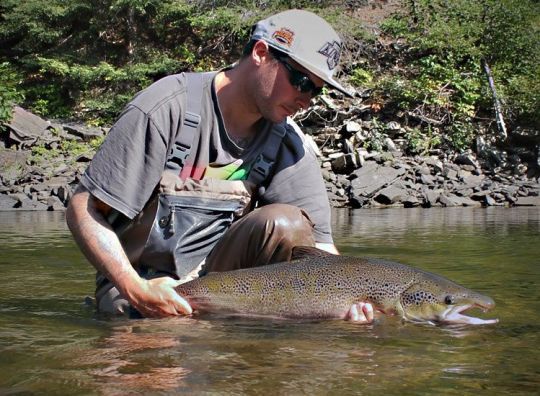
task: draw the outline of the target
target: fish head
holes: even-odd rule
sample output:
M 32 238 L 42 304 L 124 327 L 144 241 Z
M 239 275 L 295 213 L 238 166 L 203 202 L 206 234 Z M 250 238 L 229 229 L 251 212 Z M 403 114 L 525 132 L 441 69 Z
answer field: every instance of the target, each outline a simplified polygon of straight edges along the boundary
M 498 319 L 485 319 L 464 315 L 463 312 L 473 308 L 478 308 L 485 311 L 492 309 L 495 305 L 494 299 L 468 289 L 440 276 L 424 272 L 421 277 L 415 281 L 405 290 L 401 293 L 400 300 L 402 315 L 405 319 L 413 321 L 429 322 L 441 324 L 490 324 L 497 323 Z

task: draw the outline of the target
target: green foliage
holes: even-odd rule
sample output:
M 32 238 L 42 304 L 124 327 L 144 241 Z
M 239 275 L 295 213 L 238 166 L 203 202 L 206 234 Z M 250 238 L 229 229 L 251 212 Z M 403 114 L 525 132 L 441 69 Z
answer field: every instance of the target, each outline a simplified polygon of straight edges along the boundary
M 254 6 L 253 2 L 150 0 L 30 0 L 24 1 L 4 0 L 0 6 L 1 17 L 0 32 L 0 59 L 25 76 L 18 92 L 25 93 L 27 106 L 44 116 L 61 117 L 74 113 L 95 122 L 98 118 L 108 119 L 120 109 L 133 94 L 163 76 L 185 70 L 220 68 L 238 58 L 241 48 L 240 43 L 246 39 L 250 26 L 257 17 L 257 13 L 247 16 L 246 9 Z M 262 7 L 285 3 L 280 1 L 260 1 L 256 5 Z M 224 59 L 217 54 L 227 54 Z
M 93 156 L 102 143 L 103 143 L 104 137 L 100 137 L 93 139 L 89 142 L 79 142 L 81 141 L 63 139 L 56 148 L 50 148 L 42 144 L 33 146 L 31 152 L 30 163 L 34 165 L 42 165 L 59 158 L 63 159 L 66 157 L 71 157 L 73 163 L 79 155 L 84 155 Z
M 540 56 L 539 26 L 540 16 L 540 4 L 533 0 L 481 0 L 473 2 L 468 0 L 419 0 L 414 2 L 416 6 L 415 12 L 418 17 L 416 26 L 412 26 L 414 33 L 413 45 L 417 46 L 420 52 L 429 52 L 441 58 L 451 54 L 456 64 L 466 72 L 481 77 L 482 84 L 486 84 L 486 79 L 481 70 L 481 61 L 485 59 L 490 64 L 498 89 L 506 106 L 507 115 L 511 121 L 519 123 L 522 119 L 534 117 L 540 109 L 538 95 L 531 94 L 530 89 L 520 89 L 515 85 L 538 88 Z M 471 104 L 488 103 L 487 98 L 465 98 Z
M 406 19 L 401 16 L 396 15 L 392 15 L 392 16 L 383 21 L 380 26 L 382 32 L 386 33 L 386 34 L 398 37 L 402 36 L 406 36 L 409 31 L 408 23 Z
M 13 105 L 17 104 L 23 100 L 23 95 L 17 88 L 19 76 L 17 72 L 6 62 L 0 64 L 0 131 L 4 130 L 3 123 L 8 122 L 11 118 Z
M 237 60 L 254 21 L 278 11 L 293 8 L 311 9 L 331 22 L 345 39 L 345 70 L 350 73 L 350 83 L 361 88 L 372 88 L 375 99 L 406 114 L 411 113 L 421 134 L 428 137 L 427 125 L 435 126 L 443 136 L 440 144 L 462 149 L 473 140 L 476 131 L 468 126 L 475 117 L 488 118 L 493 115 L 493 103 L 481 65 L 484 60 L 491 66 L 507 119 L 511 123 L 539 126 L 540 93 L 539 2 L 534 0 L 415 0 L 404 2 L 405 12 L 387 19 L 380 25 L 384 33 L 400 38 L 396 58 L 385 67 L 369 69 L 369 55 L 354 45 L 372 40 L 344 2 L 293 0 L 3 0 L 0 5 L 0 121 L 8 115 L 11 104 L 24 101 L 26 106 L 46 117 L 81 117 L 95 125 L 110 122 L 136 92 L 165 75 L 188 70 L 206 70 L 220 68 Z M 425 150 L 419 144 L 412 144 L 414 150 Z
M 415 62 L 411 62 L 411 74 L 408 79 L 401 75 L 387 75 L 380 80 L 379 89 L 382 94 L 386 93 L 403 109 L 414 109 L 429 106 L 432 112 L 442 117 L 452 111 L 452 117 L 461 118 L 465 116 L 473 116 L 475 112 L 475 106 L 481 95 L 481 87 L 482 87 L 480 70 L 474 70 L 474 66 L 467 64 L 460 64 L 451 57 L 440 57 L 433 55 L 428 55 Z
M 462 120 L 458 120 L 452 123 L 446 136 L 446 138 L 452 147 L 458 151 L 462 152 L 471 147 L 477 134 L 474 125 L 468 120 L 460 121 Z
M 383 150 L 385 145 L 384 140 L 387 136 L 385 133 L 385 125 L 376 118 L 371 121 L 373 126 L 370 129 L 370 134 L 364 142 L 363 147 L 368 150 L 372 150 L 380 152 L 384 151 Z
M 430 127 L 423 129 L 415 128 L 410 128 L 407 130 L 406 137 L 408 141 L 407 149 L 411 154 L 420 155 L 424 155 L 428 154 L 430 150 L 434 149 L 439 146 L 442 142 L 439 131 L 437 131 Z
M 368 70 L 364 69 L 360 67 L 355 67 L 352 71 L 349 82 L 355 86 L 364 87 L 371 86 L 373 79 L 373 74 Z
M 331 1 L 296 1 L 274 0 L 237 1 L 209 0 L 31 0 L 4 0 L 0 5 L 0 62 L 4 61 L 25 77 L 16 91 L 26 94 L 26 106 L 46 117 L 64 117 L 76 115 L 96 124 L 110 121 L 136 92 L 165 75 L 188 70 L 206 70 L 220 68 L 238 59 L 243 45 L 247 40 L 251 25 L 257 20 L 275 11 L 287 8 L 326 7 Z M 6 91 L 3 85 L 0 90 Z
M 405 12 L 392 16 L 380 26 L 385 33 L 401 39 L 400 68 L 394 67 L 378 73 L 373 79 L 374 95 L 389 108 L 394 107 L 407 114 L 412 127 L 408 133 L 410 151 L 418 153 L 439 146 L 443 148 L 448 147 L 461 151 L 471 147 L 479 130 L 473 123 L 481 119 L 494 119 L 492 92 L 489 88 L 486 75 L 482 65 L 484 61 L 490 65 L 508 126 L 527 125 L 540 129 L 540 43 L 538 39 L 540 15 L 538 2 L 533 0 L 481 0 L 473 2 L 468 0 L 416 0 L 406 2 Z M 430 141 L 431 130 L 440 132 L 441 139 Z M 425 138 L 430 144 L 422 144 Z

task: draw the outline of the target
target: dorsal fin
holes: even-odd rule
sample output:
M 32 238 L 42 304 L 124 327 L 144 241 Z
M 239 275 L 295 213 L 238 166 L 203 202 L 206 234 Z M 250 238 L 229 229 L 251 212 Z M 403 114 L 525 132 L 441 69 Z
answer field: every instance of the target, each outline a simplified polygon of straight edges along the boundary
M 317 248 L 309 246 L 297 246 L 293 248 L 291 260 L 297 260 L 309 257 L 324 257 L 333 256 L 333 254 Z

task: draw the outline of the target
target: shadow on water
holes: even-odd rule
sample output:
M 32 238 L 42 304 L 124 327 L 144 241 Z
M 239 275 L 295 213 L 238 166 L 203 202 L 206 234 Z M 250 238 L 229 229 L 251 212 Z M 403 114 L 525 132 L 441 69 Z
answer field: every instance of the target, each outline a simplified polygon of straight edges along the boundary
M 536 394 L 540 382 L 539 323 L 540 209 L 487 209 L 335 211 L 334 218 L 337 245 L 344 254 L 387 258 L 439 273 L 469 287 L 492 296 L 499 306 L 484 317 L 499 317 L 502 321 L 496 326 L 436 326 L 405 323 L 396 318 L 380 316 L 374 324 L 361 326 L 342 321 L 285 321 L 210 316 L 156 320 L 132 320 L 99 316 L 83 303 L 84 297 L 93 293 L 93 272 L 71 240 L 60 213 L 0 213 L 0 264 L 4 282 L 0 292 L 0 394 L 178 394 L 361 394 L 365 395 L 412 394 Z

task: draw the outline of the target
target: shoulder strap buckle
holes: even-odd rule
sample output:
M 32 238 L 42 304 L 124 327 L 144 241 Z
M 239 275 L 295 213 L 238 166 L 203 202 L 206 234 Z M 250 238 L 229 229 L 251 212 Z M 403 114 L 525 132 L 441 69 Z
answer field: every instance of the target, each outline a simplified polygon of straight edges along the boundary
M 197 134 L 201 119 L 200 115 L 203 86 L 203 77 L 201 73 L 186 73 L 186 87 L 187 93 L 186 110 L 179 130 L 169 152 L 166 165 L 167 169 L 176 170 L 183 169 L 190 154 L 193 145 L 197 138 Z
M 177 164 L 178 168 L 182 167 L 190 153 L 190 147 L 183 145 L 176 141 L 170 149 L 168 162 L 169 168 L 172 168 L 172 163 Z
M 271 168 L 275 160 L 264 157 L 266 156 L 262 152 L 257 158 L 250 172 L 255 172 L 259 175 L 255 176 L 257 180 L 265 180 L 269 176 Z
M 256 185 L 261 185 L 270 175 L 273 166 L 275 162 L 284 137 L 286 135 L 287 131 L 286 127 L 281 124 L 274 124 L 271 129 L 262 151 L 256 159 L 250 171 L 248 179 Z

